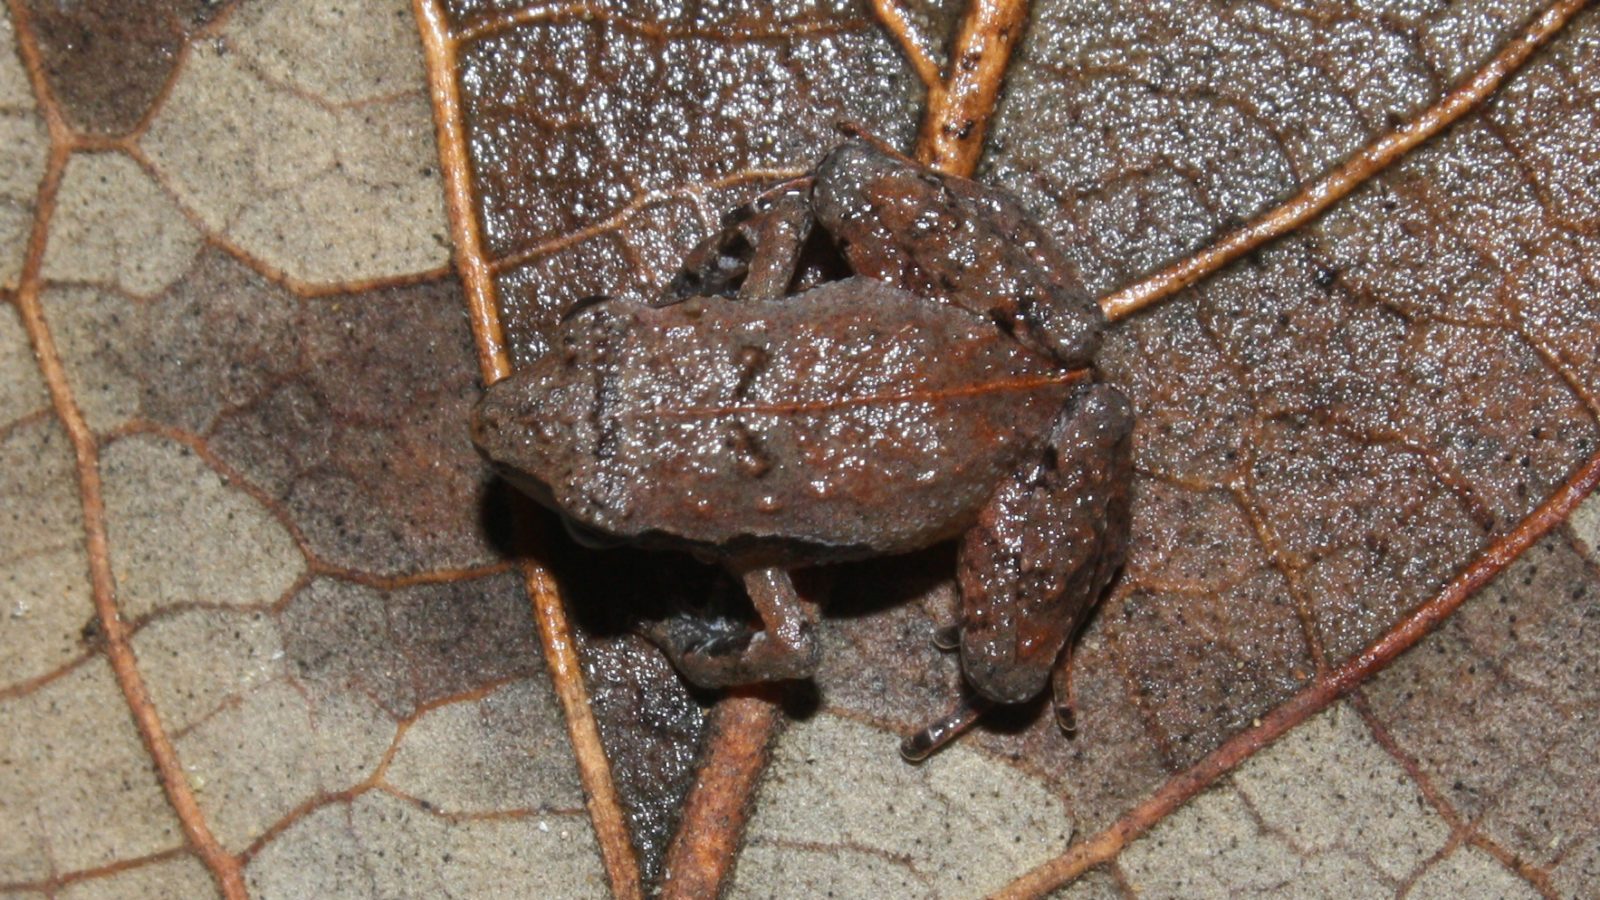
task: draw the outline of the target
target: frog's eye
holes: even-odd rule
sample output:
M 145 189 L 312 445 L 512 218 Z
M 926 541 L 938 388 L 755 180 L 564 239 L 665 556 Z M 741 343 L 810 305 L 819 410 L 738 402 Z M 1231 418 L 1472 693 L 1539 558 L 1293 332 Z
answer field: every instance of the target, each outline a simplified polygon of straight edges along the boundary
M 756 205 L 763 199 L 759 197 L 753 201 L 736 207 L 724 213 L 720 221 L 720 225 L 723 230 L 730 230 L 751 219 L 754 215 L 764 211 Z
M 610 299 L 608 295 L 593 295 L 579 299 L 561 314 L 558 324 L 567 322 L 585 310 Z
M 699 271 L 691 270 L 685 270 L 674 276 L 670 286 L 671 293 L 678 295 L 689 295 L 697 293 L 699 288 L 704 284 L 704 276 Z

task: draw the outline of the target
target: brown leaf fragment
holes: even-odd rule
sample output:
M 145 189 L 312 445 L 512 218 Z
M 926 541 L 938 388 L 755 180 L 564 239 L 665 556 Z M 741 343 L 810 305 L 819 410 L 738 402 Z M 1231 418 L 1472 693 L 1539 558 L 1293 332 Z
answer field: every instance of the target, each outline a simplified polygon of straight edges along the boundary
M 0 12 L 0 696 L 0 756 L 23 761 L 0 802 L 27 797 L 28 826 L 0 832 L 29 876 L 0 886 L 16 896 L 277 895 L 508 895 L 547 882 L 576 897 L 640 891 L 679 816 L 714 852 L 696 873 L 751 893 L 962 894 L 1065 849 L 1067 819 L 1091 838 L 1049 872 L 1126 852 L 1062 894 L 1332 891 L 1353 883 L 1410 896 L 1585 896 L 1600 871 L 1600 828 L 1592 819 L 1594 504 L 1558 522 L 1592 472 L 1598 442 L 1596 17 L 1585 12 L 1486 102 L 1302 227 L 1118 326 L 1101 366 L 1140 406 L 1136 541 L 1129 576 L 1078 645 L 1079 735 L 1066 741 L 1036 707 L 997 716 L 952 750 L 979 775 L 941 793 L 893 757 L 894 736 L 947 708 L 960 674 L 929 638 L 951 615 L 947 550 L 806 575 L 807 596 L 827 597 L 819 691 L 704 744 L 703 702 L 615 619 L 719 593 L 715 572 L 539 541 L 523 581 L 519 502 L 491 486 L 460 425 L 477 385 L 444 248 L 416 49 L 403 1 L 271 0 L 206 9 L 160 2 L 139 10 L 12 0 Z M 505 314 L 517 362 L 536 357 L 555 315 L 584 293 L 653 292 L 697 238 L 764 184 L 810 166 L 845 113 L 902 147 L 966 3 L 903 1 L 907 36 L 883 33 L 866 3 L 459 2 L 426 14 L 469 51 L 492 96 L 430 56 L 453 200 L 463 276 L 488 380 L 510 368 L 486 322 Z M 1037 0 L 999 102 L 982 176 L 1017 191 L 1103 292 L 1214 242 L 1441 105 L 1549 5 L 1530 2 L 1095 4 Z M 468 149 L 538 168 L 525 198 L 474 196 Z M 744 809 L 777 723 L 792 721 L 745 842 L 743 813 L 701 830 L 696 809 Z M 492 254 L 474 237 L 481 199 L 506 215 Z M 738 765 L 700 772 L 709 794 L 690 789 L 695 759 L 722 750 Z M 1443 629 L 1374 679 L 1367 674 L 1440 620 Z M 134 35 L 165 54 L 136 60 L 109 38 Z M 1355 686 L 1336 728 L 1313 711 Z M 458 88 L 479 104 L 469 124 L 442 99 Z M 901 58 L 908 39 L 922 48 L 921 76 Z M 59 20 L 87 35 L 63 53 Z M 1510 566 L 1540 528 L 1556 529 Z
M 188 442 L 204 439 L 206 461 L 245 483 L 255 499 L 285 521 L 305 553 L 325 566 L 388 576 L 485 564 L 489 559 L 493 517 L 461 497 L 483 497 L 487 473 L 459 425 L 476 393 L 468 337 L 451 281 L 305 300 L 294 296 L 216 251 L 205 251 L 179 283 L 144 303 L 105 289 L 51 288 L 44 301 L 57 331 L 70 377 L 92 426 L 100 431 L 155 430 Z
M 101 135 L 121 134 L 138 126 L 163 92 L 181 58 L 187 40 L 217 15 L 217 5 L 203 0 L 160 0 L 131 7 L 116 0 L 95 0 L 67 4 L 44 0 L 26 0 L 33 22 L 49 87 L 63 114 L 76 130 Z

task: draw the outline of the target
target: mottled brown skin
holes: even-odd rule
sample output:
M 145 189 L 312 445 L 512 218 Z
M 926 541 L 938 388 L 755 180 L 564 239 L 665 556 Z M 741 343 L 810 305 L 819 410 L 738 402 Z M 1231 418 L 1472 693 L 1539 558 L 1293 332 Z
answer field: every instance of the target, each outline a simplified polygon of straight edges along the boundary
M 907 741 L 905 755 L 920 759 L 969 725 L 987 704 L 1029 701 L 1055 673 L 1058 718 L 1070 728 L 1069 643 L 1123 562 L 1128 529 L 1130 407 L 1119 391 L 1090 379 L 1103 321 L 1067 262 L 1012 198 L 991 188 L 936 172 L 857 139 L 832 150 L 811 177 L 783 185 L 732 215 L 724 229 L 696 248 L 671 286 L 653 303 L 598 298 L 575 307 L 561 324 L 554 353 L 489 389 L 473 416 L 474 441 L 513 483 L 557 512 L 580 538 L 680 549 L 721 562 L 743 580 L 764 627 L 735 631 L 682 617 L 658 624 L 651 635 L 689 680 L 707 687 L 810 676 L 818 661 L 816 644 L 787 572 L 794 566 L 902 552 L 958 537 L 962 615 L 955 641 L 973 698 Z M 801 256 L 816 226 L 854 274 L 808 287 Z

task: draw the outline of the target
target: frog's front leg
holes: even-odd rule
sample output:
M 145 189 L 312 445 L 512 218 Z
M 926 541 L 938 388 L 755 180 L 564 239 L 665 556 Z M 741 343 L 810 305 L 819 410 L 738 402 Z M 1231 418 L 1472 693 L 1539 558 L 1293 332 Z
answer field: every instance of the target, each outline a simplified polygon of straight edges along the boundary
M 728 214 L 721 229 L 698 244 L 686 257 L 682 268 L 655 305 L 665 306 L 698 296 L 715 296 L 766 299 L 782 296 L 793 279 L 801 251 L 813 225 L 810 196 L 813 179 L 808 176 L 782 183 Z
M 647 634 L 667 655 L 676 669 L 694 684 L 709 689 L 767 681 L 809 678 L 814 673 L 820 656 L 812 622 L 801 606 L 788 571 L 774 566 L 745 569 L 741 578 L 764 627 L 758 629 L 746 628 L 730 631 L 703 620 L 678 618 L 658 623 Z
M 1070 703 L 1064 668 L 1070 664 L 1069 643 L 1091 612 L 1125 559 L 1129 527 L 1128 496 L 1131 479 L 1130 439 L 1134 420 L 1128 400 L 1112 386 L 1097 383 L 1078 390 L 1057 419 L 1045 446 L 997 489 L 961 542 L 957 577 L 961 592 L 960 655 L 966 682 L 976 694 L 950 714 L 907 739 L 901 750 L 910 758 L 921 759 L 970 725 L 988 702 L 1018 703 L 1037 696 L 1057 671 L 1058 705 Z M 1071 721 L 1070 708 L 1057 708 L 1056 717 L 1064 726 Z

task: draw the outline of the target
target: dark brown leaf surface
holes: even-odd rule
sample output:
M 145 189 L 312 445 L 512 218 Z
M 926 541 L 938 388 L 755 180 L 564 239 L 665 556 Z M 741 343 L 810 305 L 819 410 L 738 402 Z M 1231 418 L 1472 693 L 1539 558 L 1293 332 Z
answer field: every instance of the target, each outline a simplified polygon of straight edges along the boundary
M 408 4 L 310 0 L 121 6 L 8 0 L 0 15 L 0 869 L 5 896 L 470 896 L 628 893 L 604 817 L 624 820 L 645 882 L 657 883 L 699 760 L 729 742 L 655 651 L 627 631 L 629 618 L 689 604 L 738 610 L 733 584 L 687 559 L 580 549 L 485 472 L 463 424 L 480 383 L 463 282 L 445 274 L 448 222 L 429 108 L 450 120 Z M 747 819 L 712 823 L 706 846 L 743 846 L 727 885 L 732 896 L 981 896 L 1033 870 L 1053 890 L 1070 844 L 1113 836 L 1103 864 L 1060 896 L 1585 895 L 1600 878 L 1597 506 L 1583 505 L 1419 645 L 1324 713 L 1298 702 L 1427 602 L 1599 454 L 1600 15 L 1584 12 L 1487 104 L 1301 229 L 1115 328 L 1100 362 L 1138 407 L 1134 542 L 1128 571 L 1086 633 L 1077 656 L 1080 734 L 1065 741 L 1037 707 L 1007 713 L 920 768 L 898 760 L 897 735 L 946 710 L 959 676 L 930 638 L 953 615 L 950 548 L 806 574 L 801 590 L 822 605 L 825 658 L 814 690 L 795 690 Z M 583 295 L 655 291 L 727 208 L 813 163 L 848 117 L 903 148 L 919 133 L 925 86 L 867 2 L 541 3 L 454 0 L 440 14 L 454 60 L 428 56 L 458 93 L 470 209 L 515 364 L 538 357 L 558 313 Z M 1206 245 L 1435 103 L 1521 29 L 1541 3 L 1084 4 L 1038 0 L 1009 68 L 978 175 L 1018 193 L 1103 293 Z M 546 657 L 518 563 L 549 566 L 573 619 L 582 673 Z M 1218 751 L 1228 758 L 1216 785 L 1124 847 L 1115 830 Z M 966 4 L 905 2 L 905 33 L 937 64 Z M 560 701 L 582 687 L 607 758 L 572 748 Z M 1297 728 L 1254 756 L 1228 749 L 1287 708 Z M 618 799 L 596 793 L 596 764 Z
M 1592 356 L 1558 350 L 1574 338 L 1535 307 L 1542 301 L 1587 324 L 1595 321 L 1580 288 L 1550 300 L 1523 287 L 1529 249 L 1546 246 L 1575 262 L 1590 228 L 1549 213 L 1549 190 L 1583 191 L 1594 160 L 1565 147 L 1547 174 L 1524 171 L 1542 135 L 1586 128 L 1589 103 L 1564 95 L 1565 122 L 1546 121 L 1522 135 L 1510 119 L 1547 80 L 1588 62 L 1579 29 L 1479 115 L 1372 183 L 1314 226 L 1121 329 L 1101 360 L 1109 378 L 1127 387 L 1141 413 L 1136 553 L 1117 593 L 1087 637 L 1080 665 L 1086 733 L 1066 744 L 1041 723 L 981 741 L 1053 785 L 1084 828 L 1105 825 L 1136 799 L 1385 633 L 1578 468 L 1595 451 Z M 1498 50 L 1533 8 L 1368 13 L 1331 9 L 1301 16 L 1272 8 L 1193 5 L 1122 16 L 1044 5 L 1021 44 L 983 171 L 1022 194 L 1105 291 L 1259 213 L 1361 146 L 1426 108 Z M 819 676 L 823 715 L 847 715 L 906 729 L 939 710 L 953 688 L 953 667 L 930 649 L 931 623 L 950 616 L 943 587 L 919 608 L 883 603 L 883 596 L 916 596 L 901 577 L 862 592 L 872 612 L 833 619 L 832 671 Z M 533 285 L 552 285 L 540 298 L 646 289 L 664 276 L 602 268 L 628 261 L 640 238 L 604 207 L 558 231 L 583 235 L 570 252 L 611 283 L 564 294 L 563 278 L 500 282 L 512 344 L 540 351 L 525 298 Z M 563 147 L 610 182 L 620 153 L 652 139 L 649 126 L 622 130 L 607 116 Z M 740 155 L 736 127 L 716 151 L 722 167 L 699 171 L 679 154 L 662 166 L 653 146 L 635 152 L 640 168 L 701 184 L 751 168 L 803 168 Z M 525 261 L 527 250 L 498 235 L 501 214 L 529 191 L 526 177 L 502 179 L 478 176 L 491 255 Z M 497 140 L 508 131 L 469 120 L 476 135 L 494 134 L 497 146 L 474 161 L 549 155 L 547 146 L 512 151 Z M 594 204 L 575 193 L 595 185 L 564 183 L 570 213 Z M 707 128 L 718 130 L 724 105 L 701 96 Z M 681 76 L 686 91 L 706 90 L 698 72 Z M 465 85 L 486 82 L 467 55 Z M 523 229 L 540 238 L 560 212 Z
M 903 140 L 914 123 L 914 89 L 890 42 L 864 10 L 770 9 L 765 5 L 680 11 L 643 5 L 625 10 L 531 10 L 521 19 L 457 8 L 462 101 L 483 235 L 514 360 L 521 365 L 543 353 L 559 312 L 584 295 L 658 290 L 693 243 L 716 226 L 720 214 L 782 174 L 797 174 L 835 140 L 834 122 L 846 117 Z M 698 708 L 657 655 L 638 640 L 587 642 L 586 672 L 596 684 L 596 708 L 646 877 L 656 876 L 703 726 Z M 636 583 L 629 589 L 571 571 L 559 561 L 571 548 L 555 553 L 557 572 L 575 608 L 640 605 L 628 597 L 654 593 L 658 613 L 666 597 L 698 602 L 708 578 L 684 578 L 647 561 L 621 564 Z

